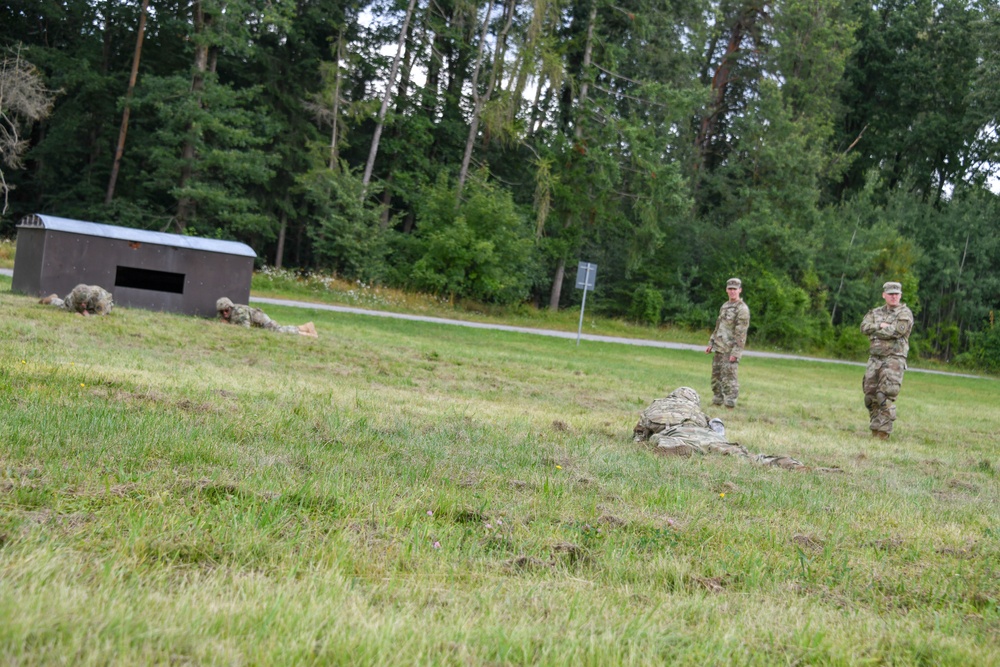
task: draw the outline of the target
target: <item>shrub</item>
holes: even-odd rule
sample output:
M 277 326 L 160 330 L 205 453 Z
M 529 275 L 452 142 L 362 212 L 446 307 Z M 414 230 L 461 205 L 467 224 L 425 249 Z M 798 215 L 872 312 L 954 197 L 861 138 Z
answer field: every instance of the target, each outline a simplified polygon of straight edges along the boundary
M 417 229 L 411 249 L 416 257 L 409 283 L 414 288 L 453 298 L 467 298 L 489 303 L 509 304 L 524 300 L 528 295 L 536 261 L 535 246 L 531 227 L 525 216 L 518 211 L 509 192 L 494 186 L 481 175 L 468 181 L 462 201 L 456 203 L 455 191 L 448 178 L 443 176 L 427 190 L 418 210 Z
M 661 291 L 647 283 L 636 288 L 632 295 L 629 311 L 629 317 L 636 322 L 657 325 L 661 323 L 664 304 L 664 297 Z
M 969 348 L 967 352 L 957 356 L 955 362 L 963 366 L 995 373 L 1000 372 L 1000 327 L 991 326 L 981 331 L 968 333 Z

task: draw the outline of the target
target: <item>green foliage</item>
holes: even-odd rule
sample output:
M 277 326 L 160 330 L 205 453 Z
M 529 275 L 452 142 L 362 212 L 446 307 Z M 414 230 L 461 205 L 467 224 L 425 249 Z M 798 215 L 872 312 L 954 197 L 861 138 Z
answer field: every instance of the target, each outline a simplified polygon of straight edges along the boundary
M 136 95 L 139 109 L 150 114 L 157 124 L 145 162 L 148 168 L 144 194 L 173 204 L 183 199 L 192 202 L 193 214 L 183 222 L 197 233 L 208 234 L 219 228 L 236 237 L 245 237 L 252 234 L 274 237 L 276 221 L 263 214 L 256 192 L 273 174 L 274 157 L 263 150 L 268 134 L 275 126 L 255 103 L 261 89 L 254 87 L 237 89 L 218 82 L 214 76 L 206 76 L 205 88 L 200 95 L 192 94 L 190 77 L 148 77 L 141 95 Z M 192 144 L 195 158 L 184 157 L 184 147 Z
M 860 322 L 853 326 L 847 324 L 837 329 L 830 351 L 838 358 L 857 360 L 863 360 L 867 355 L 870 341 L 860 330 Z
M 993 322 L 993 313 L 991 312 L 989 326 L 979 331 L 973 331 L 968 333 L 969 342 L 967 351 L 957 356 L 955 360 L 958 364 L 967 368 L 983 370 L 993 373 L 1000 373 L 1000 327 Z
M 386 270 L 385 257 L 387 250 L 378 210 L 367 203 L 360 178 L 348 170 L 345 163 L 338 171 L 319 166 L 299 178 L 297 188 L 308 207 L 308 229 L 319 267 L 331 269 L 349 278 L 369 282 L 383 279 Z
M 660 290 L 649 284 L 644 284 L 637 287 L 633 293 L 629 310 L 629 317 L 634 321 L 657 326 L 662 320 L 662 315 L 665 304 L 664 296 Z
M 414 288 L 434 293 L 495 303 L 514 303 L 527 297 L 534 271 L 535 252 L 530 223 L 515 206 L 509 193 L 486 181 L 481 173 L 466 184 L 462 201 L 456 204 L 455 191 L 449 179 L 443 174 L 427 192 L 418 209 L 417 230 L 413 243 L 414 261 L 410 283 Z
M 828 323 L 824 324 L 813 307 L 809 293 L 794 283 L 789 277 L 773 273 L 759 265 L 751 264 L 739 273 L 743 280 L 744 298 L 751 310 L 751 334 L 756 341 L 776 344 L 786 349 L 802 349 L 822 345 L 831 332 Z

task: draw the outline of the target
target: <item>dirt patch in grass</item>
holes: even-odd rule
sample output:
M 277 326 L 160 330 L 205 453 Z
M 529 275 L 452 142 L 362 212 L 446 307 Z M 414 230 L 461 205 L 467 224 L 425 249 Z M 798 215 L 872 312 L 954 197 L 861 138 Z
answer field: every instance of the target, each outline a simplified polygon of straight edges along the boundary
M 823 550 L 824 546 L 823 540 L 812 536 L 801 534 L 796 534 L 791 538 L 792 542 L 805 551 L 813 553 L 817 553 Z

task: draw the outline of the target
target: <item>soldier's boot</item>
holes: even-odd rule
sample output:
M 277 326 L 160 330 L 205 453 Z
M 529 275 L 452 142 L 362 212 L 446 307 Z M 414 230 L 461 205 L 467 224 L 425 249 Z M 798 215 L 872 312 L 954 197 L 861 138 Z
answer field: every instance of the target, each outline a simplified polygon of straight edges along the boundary
M 47 296 L 40 299 L 39 303 L 41 304 L 48 305 L 52 304 L 53 300 L 59 299 L 58 294 L 51 294 Z
M 300 334 L 315 338 L 318 338 L 318 334 L 313 322 L 309 322 L 298 327 Z
M 872 430 L 872 437 L 883 440 L 890 440 L 890 435 L 888 432 L 879 430 Z

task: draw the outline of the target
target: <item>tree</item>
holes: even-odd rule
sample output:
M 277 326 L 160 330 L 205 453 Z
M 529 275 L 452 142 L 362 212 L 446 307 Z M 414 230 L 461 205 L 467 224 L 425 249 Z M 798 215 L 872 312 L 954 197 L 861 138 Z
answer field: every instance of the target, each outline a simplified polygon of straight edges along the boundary
M 55 92 L 46 89 L 41 73 L 30 63 L 21 57 L 20 49 L 15 49 L 8 53 L 4 53 L 0 62 L 0 193 L 3 197 L 3 205 L 0 209 L 0 217 L 7 212 L 9 188 L 3 169 L 14 170 L 22 168 L 22 158 L 29 145 L 25 133 L 32 124 L 45 118 L 51 113 Z

